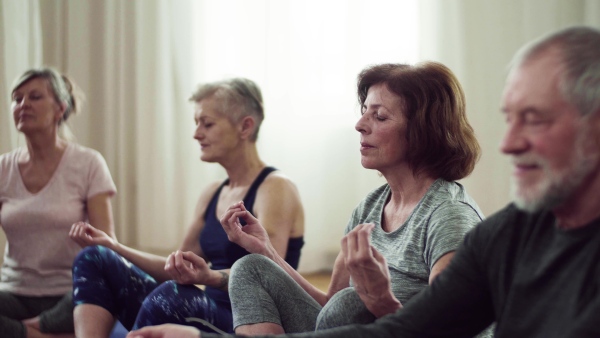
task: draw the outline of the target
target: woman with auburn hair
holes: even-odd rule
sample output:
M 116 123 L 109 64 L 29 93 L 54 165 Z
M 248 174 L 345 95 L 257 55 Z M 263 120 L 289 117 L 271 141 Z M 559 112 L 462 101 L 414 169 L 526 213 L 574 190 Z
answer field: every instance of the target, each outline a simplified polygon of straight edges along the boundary
M 398 310 L 407 301 L 435 279 L 449 263 L 465 233 L 482 220 L 482 212 L 460 183 L 454 182 L 471 174 L 481 150 L 466 117 L 464 94 L 458 81 L 447 67 L 434 61 L 416 65 L 390 64 L 376 65 L 363 70 L 358 77 L 358 96 L 363 113 L 355 127 L 360 135 L 361 165 L 366 168 L 379 171 L 387 183 L 369 193 L 351 214 L 342 243 L 342 249 L 335 262 L 329 291 L 325 294 L 309 283 L 285 262 L 272 246 L 259 220 L 250 213 L 241 202 L 232 205 L 220 221 L 230 239 L 254 254 L 245 257 L 234 264 L 229 285 L 236 333 L 248 335 L 319 330 L 355 323 L 369 323 L 380 317 Z M 247 224 L 242 228 L 241 219 Z

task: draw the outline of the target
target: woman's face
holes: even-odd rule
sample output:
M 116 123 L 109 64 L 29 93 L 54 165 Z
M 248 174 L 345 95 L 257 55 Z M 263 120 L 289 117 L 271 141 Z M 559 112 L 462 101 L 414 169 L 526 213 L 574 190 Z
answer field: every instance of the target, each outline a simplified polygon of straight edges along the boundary
M 56 101 L 46 79 L 41 78 L 35 78 L 26 82 L 13 92 L 11 106 L 16 129 L 26 134 L 33 132 L 39 131 L 56 129 L 58 122 L 63 116 L 64 108 Z
M 200 143 L 201 153 L 201 160 L 207 162 L 221 162 L 229 155 L 231 155 L 240 144 L 239 132 L 236 125 L 231 122 L 229 118 L 219 112 L 219 100 L 213 97 L 209 97 L 200 101 L 195 104 L 195 110 L 194 119 L 196 123 L 196 129 L 193 137 Z
M 404 113 L 403 102 L 401 98 L 388 90 L 387 85 L 382 83 L 371 86 L 368 91 L 367 97 L 362 108 L 362 115 L 355 127 L 357 131 L 361 134 L 360 141 L 361 162 L 362 166 L 368 169 L 375 169 L 385 174 L 386 170 L 396 168 L 400 165 L 406 165 L 406 160 L 407 146 L 406 135 L 407 121 Z

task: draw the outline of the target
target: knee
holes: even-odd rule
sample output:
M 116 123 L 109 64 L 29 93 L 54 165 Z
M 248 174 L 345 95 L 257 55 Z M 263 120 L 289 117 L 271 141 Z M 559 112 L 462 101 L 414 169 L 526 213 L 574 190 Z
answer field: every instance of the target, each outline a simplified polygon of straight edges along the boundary
M 104 260 L 108 252 L 113 252 L 112 250 L 100 245 L 96 245 L 94 246 L 89 246 L 82 249 L 77 255 L 74 261 L 75 263 L 80 262 L 87 262 L 98 263 Z
M 152 306 L 159 300 L 169 300 L 173 301 L 177 299 L 178 293 L 178 285 L 174 280 L 170 280 L 163 283 L 158 286 L 147 295 L 142 304 L 142 308 Z
M 258 286 L 263 282 L 260 281 L 271 273 L 274 267 L 278 267 L 274 262 L 262 255 L 256 254 L 251 254 L 243 257 L 236 261 L 231 268 L 229 282 L 229 294 L 232 299 L 237 297 L 241 293 L 245 293 L 249 287 Z
M 115 252 L 103 246 L 97 245 L 95 246 L 89 246 L 82 249 L 77 255 L 73 262 L 72 269 L 74 281 L 79 275 L 94 274 L 102 274 L 104 270 L 110 271 L 109 265 L 120 260 L 120 256 Z
M 376 318 L 366 307 L 356 292 L 351 286 L 336 293 L 327 303 L 320 312 L 316 324 L 316 330 L 322 330 L 330 328 L 353 324 L 365 324 L 373 322 Z
M 274 264 L 271 260 L 262 255 L 256 254 L 251 254 L 243 257 L 237 260 L 233 265 L 230 272 L 230 285 L 237 280 L 250 278 L 249 277 L 258 273 L 263 272 L 267 269 L 269 265 Z
M 146 317 L 150 314 L 156 314 L 159 312 L 163 312 L 167 309 L 165 307 L 178 306 L 174 303 L 181 297 L 177 297 L 177 283 L 171 280 L 163 283 L 158 286 L 145 297 L 141 304 L 138 314 L 138 319 L 141 317 Z
M 181 285 L 172 280 L 163 283 L 153 290 L 143 301 L 139 310 L 134 327 L 138 328 L 151 325 L 158 325 L 166 323 L 170 323 L 185 324 L 185 317 L 204 317 L 203 308 L 209 301 L 204 292 L 200 289 L 193 285 Z
M 196 301 L 200 300 L 204 301 L 205 297 L 204 291 L 194 285 L 187 285 L 179 284 L 172 280 L 170 280 L 159 285 L 146 296 L 142 303 L 142 309 L 153 311 L 165 311 L 170 308 L 174 309 L 182 307 L 188 307 Z
M 99 247 L 101 246 L 88 246 L 84 248 L 77 254 L 77 255 L 74 261 L 76 262 L 94 260 L 94 256 L 95 257 L 99 256 Z

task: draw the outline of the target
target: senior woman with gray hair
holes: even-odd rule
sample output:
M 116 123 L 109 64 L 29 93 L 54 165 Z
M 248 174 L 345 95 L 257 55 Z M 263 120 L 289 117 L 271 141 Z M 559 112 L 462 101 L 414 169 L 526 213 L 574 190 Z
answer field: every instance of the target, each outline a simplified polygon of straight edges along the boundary
M 12 112 L 16 129 L 25 135 L 26 145 L 0 156 L 0 222 L 8 240 L 1 272 L 0 289 L 0 336 L 5 337 L 50 337 L 56 334 L 73 335 L 72 279 L 71 274 L 72 262 L 81 248 L 69 239 L 69 230 L 74 222 L 86 221 L 105 232 L 109 238 L 115 238 L 110 199 L 117 192 L 104 158 L 97 151 L 78 145 L 66 136 L 66 123 L 69 117 L 78 112 L 81 103 L 74 85 L 69 79 L 51 68 L 30 69 L 15 81 L 12 92 Z
M 265 225 L 275 249 L 293 267 L 297 266 L 303 244 L 304 218 L 299 194 L 293 182 L 274 168 L 266 165 L 259 157 L 256 144 L 260 125 L 264 117 L 261 91 L 255 83 L 247 79 L 238 78 L 201 85 L 189 100 L 195 103 L 194 119 L 196 124 L 194 138 L 199 142 L 202 161 L 221 164 L 229 177 L 224 181 L 211 183 L 201 195 L 198 201 L 194 218 L 179 250 L 166 257 L 157 256 L 127 247 L 88 224 L 80 223 L 73 226 L 70 236 L 85 248 L 74 263 L 74 275 L 75 329 L 78 337 L 107 336 L 116 318 L 128 329 L 165 323 L 189 324 L 205 330 L 233 331 L 232 318 L 228 289 L 229 270 L 235 261 L 248 254 L 244 249 L 228 240 L 218 218 L 235 201 L 241 199 L 265 220 Z M 205 285 L 204 291 L 194 284 Z

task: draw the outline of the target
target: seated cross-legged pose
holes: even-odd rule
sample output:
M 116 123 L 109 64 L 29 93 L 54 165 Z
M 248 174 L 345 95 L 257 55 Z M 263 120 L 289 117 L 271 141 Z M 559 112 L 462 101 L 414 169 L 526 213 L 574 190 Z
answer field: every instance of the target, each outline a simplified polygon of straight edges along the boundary
M 482 212 L 461 185 L 455 182 L 471 173 L 478 158 L 480 148 L 466 117 L 464 96 L 459 82 L 447 67 L 434 61 L 416 65 L 386 64 L 372 66 L 362 71 L 358 79 L 358 94 L 363 113 L 355 127 L 360 134 L 361 163 L 363 167 L 379 171 L 386 180 L 385 184 L 368 194 L 351 215 L 342 244 L 342 249 L 335 262 L 328 292 L 324 293 L 313 286 L 287 264 L 271 243 L 259 220 L 252 215 L 243 202 L 232 205 L 220 220 L 230 239 L 255 255 L 246 256 L 233 265 L 230 283 L 235 332 L 241 334 L 257 334 L 312 331 L 352 324 L 373 322 L 378 318 L 396 311 L 437 277 L 449 263 L 466 233 L 482 220 Z M 384 273 L 375 274 L 362 264 L 367 254 L 375 256 L 385 267 Z M 361 292 L 367 280 L 369 284 L 377 284 L 382 292 L 375 297 Z M 367 252 L 358 249 L 358 241 L 368 242 L 373 247 Z M 241 220 L 248 224 L 241 227 Z M 376 281 L 371 276 L 380 276 Z
M 78 337 L 107 336 L 116 318 L 128 329 L 165 323 L 173 323 L 193 325 L 204 330 L 216 329 L 227 332 L 233 332 L 231 307 L 228 292 L 229 269 L 236 260 L 248 254 L 244 249 L 229 241 L 218 219 L 234 201 L 242 200 L 262 219 L 275 251 L 293 267 L 297 266 L 303 244 L 304 216 L 299 194 L 293 182 L 278 171 L 265 165 L 258 155 L 256 142 L 263 115 L 262 95 L 258 86 L 248 79 L 238 78 L 201 85 L 191 98 L 195 105 L 195 121 L 197 126 L 194 137 L 201 144 L 201 161 L 219 163 L 229 175 L 225 182 L 216 182 L 208 187 L 199 198 L 194 219 L 179 250 L 165 258 L 129 248 L 88 224 L 80 223 L 72 225 L 71 237 L 85 247 L 73 264 L 75 329 Z M 204 290 L 193 284 L 204 284 Z
M 108 237 L 115 238 L 110 199 L 117 192 L 104 158 L 96 151 L 69 141 L 67 119 L 78 111 L 81 103 L 74 85 L 69 79 L 50 67 L 27 70 L 15 83 L 12 92 L 12 111 L 16 129 L 25 135 L 26 145 L 0 156 L 0 224 L 8 239 L 1 271 L 0 288 L 0 336 L 10 338 L 35 337 L 74 336 L 73 316 L 71 264 L 81 248 L 69 239 L 69 229 L 74 222 L 87 221 L 107 233 Z
M 400 311 L 384 317 L 369 325 L 352 325 L 323 331 L 284 335 L 288 337 L 353 338 L 373 338 L 472 337 L 495 320 L 494 337 L 585 338 L 600 337 L 599 315 L 600 311 L 599 275 L 600 263 L 600 140 L 600 29 L 574 26 L 552 32 L 524 46 L 514 56 L 506 83 L 502 100 L 502 110 L 508 124 L 500 148 L 513 162 L 513 202 L 484 221 L 466 236 L 451 263 L 433 283 L 416 296 Z M 192 328 L 174 325 L 161 325 L 134 332 L 131 336 L 140 338 L 199 337 L 200 333 Z M 367 257 L 364 263 L 373 267 L 374 275 L 381 273 L 377 267 L 382 265 L 373 257 Z M 378 285 L 360 292 L 379 293 Z M 202 333 L 202 337 L 216 337 L 209 333 Z

